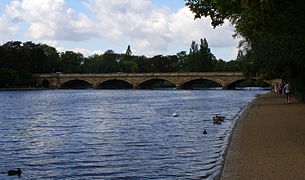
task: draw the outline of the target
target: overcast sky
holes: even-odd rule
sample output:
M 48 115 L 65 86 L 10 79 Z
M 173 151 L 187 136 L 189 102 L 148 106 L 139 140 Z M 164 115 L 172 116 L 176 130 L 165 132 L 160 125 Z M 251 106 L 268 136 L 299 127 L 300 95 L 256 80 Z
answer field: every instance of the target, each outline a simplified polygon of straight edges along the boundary
M 164 55 L 170 55 L 175 54 L 181 51 L 189 51 L 190 45 L 194 39 L 198 44 L 201 38 L 206 38 L 208 42 L 213 54 L 217 57 L 228 61 L 236 58 L 238 41 L 231 36 L 234 34 L 234 28 L 227 23 L 222 26 L 215 29 L 211 27 L 209 18 L 205 18 L 194 20 L 194 16 L 185 5 L 185 1 L 181 0 L 0 0 L 0 43 L 2 44 L 8 41 L 32 41 L 36 43 L 44 43 L 57 48 L 60 52 L 70 50 L 83 53 L 86 56 L 98 53 L 102 53 L 107 50 L 111 49 L 118 53 L 125 52 L 129 44 L 134 55 L 139 55 L 152 56 L 161 54 Z

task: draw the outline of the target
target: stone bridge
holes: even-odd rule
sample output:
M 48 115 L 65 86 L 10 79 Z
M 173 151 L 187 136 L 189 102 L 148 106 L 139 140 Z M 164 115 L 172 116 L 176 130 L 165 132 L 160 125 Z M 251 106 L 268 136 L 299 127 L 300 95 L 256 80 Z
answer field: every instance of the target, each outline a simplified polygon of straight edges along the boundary
M 47 88 L 55 89 L 59 89 L 66 83 L 73 81 L 83 81 L 92 84 L 93 88 L 97 88 L 103 83 L 115 80 L 118 81 L 123 81 L 131 85 L 134 89 L 138 89 L 144 83 L 151 80 L 162 80 L 167 81 L 175 85 L 177 89 L 179 89 L 189 82 L 197 80 L 208 80 L 213 81 L 219 84 L 224 89 L 226 89 L 236 82 L 246 79 L 244 75 L 240 72 L 192 72 L 187 73 L 116 73 L 94 74 L 66 74 L 62 73 L 40 74 L 34 74 L 33 78 L 38 84 Z

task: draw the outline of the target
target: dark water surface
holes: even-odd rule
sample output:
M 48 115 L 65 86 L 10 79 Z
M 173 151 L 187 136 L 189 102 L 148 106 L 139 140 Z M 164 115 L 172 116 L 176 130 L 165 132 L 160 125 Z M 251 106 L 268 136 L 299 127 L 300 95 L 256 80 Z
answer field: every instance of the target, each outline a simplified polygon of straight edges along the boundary
M 210 91 L 206 90 L 198 91 L 166 90 L 52 90 L 48 91 L 4 91 L 0 93 L 0 179 L 200 179 L 204 178 L 213 179 L 220 171 L 224 151 L 228 144 L 228 140 L 236 119 L 243 108 L 260 93 L 266 93 L 266 91 Z M 23 170 L 22 177 L 8 177 L 5 172 L 19 167 Z M 215 126 L 212 122 L 212 117 L 217 114 L 226 116 L 224 123 Z M 172 117 L 172 113 L 178 113 L 180 117 Z M 203 134 L 203 130 L 207 130 L 208 134 Z

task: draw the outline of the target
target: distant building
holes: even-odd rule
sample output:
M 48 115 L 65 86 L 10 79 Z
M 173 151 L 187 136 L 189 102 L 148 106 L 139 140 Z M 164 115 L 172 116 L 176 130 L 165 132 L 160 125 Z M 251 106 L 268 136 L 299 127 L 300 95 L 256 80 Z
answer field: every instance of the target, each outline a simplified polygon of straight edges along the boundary
M 126 51 L 126 55 L 130 56 L 131 54 L 132 56 L 132 52 L 130 48 L 130 45 L 128 45 L 128 47 Z

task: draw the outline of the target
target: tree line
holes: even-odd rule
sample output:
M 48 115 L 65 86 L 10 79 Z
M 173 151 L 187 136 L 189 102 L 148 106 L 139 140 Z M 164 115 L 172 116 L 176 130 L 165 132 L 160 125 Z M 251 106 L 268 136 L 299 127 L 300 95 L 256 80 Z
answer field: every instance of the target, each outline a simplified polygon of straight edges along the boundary
M 200 0 L 187 0 L 186 4 L 195 14 L 196 19 L 205 16 L 209 16 L 212 20 L 212 25 L 215 27 L 222 25 L 225 20 L 229 20 L 236 30 L 235 36 L 244 38 L 240 43 L 241 51 L 238 59 L 243 61 L 246 69 L 247 75 L 256 75 L 262 76 L 266 79 L 278 78 L 280 77 L 291 82 L 295 90 L 305 93 L 305 19 L 304 15 L 305 9 L 305 4 L 303 0 L 250 0 Z
M 211 52 L 206 39 L 201 39 L 199 44 L 194 41 L 192 43 L 189 52 L 183 51 L 180 52 L 175 55 L 169 55 L 167 56 L 157 55 L 153 57 L 139 56 L 133 56 L 129 45 L 126 52 L 122 54 L 116 53 L 112 50 L 109 50 L 102 54 L 97 54 L 87 57 L 80 53 L 72 52 L 74 51 L 59 52 L 53 47 L 43 44 L 36 44 L 32 42 L 22 42 L 16 41 L 8 42 L 0 46 L 0 88 L 19 87 L 25 87 L 34 86 L 35 84 L 32 78 L 32 74 L 37 73 L 53 73 L 57 72 L 70 73 L 114 73 L 118 72 L 127 73 L 140 73 L 163 72 L 211 72 L 215 71 L 220 72 L 235 72 L 244 70 L 243 67 L 243 62 L 240 60 L 234 60 L 227 62 L 216 58 Z

